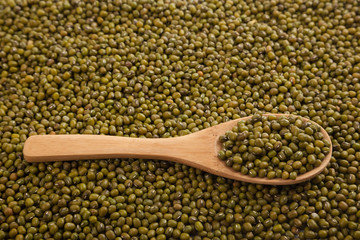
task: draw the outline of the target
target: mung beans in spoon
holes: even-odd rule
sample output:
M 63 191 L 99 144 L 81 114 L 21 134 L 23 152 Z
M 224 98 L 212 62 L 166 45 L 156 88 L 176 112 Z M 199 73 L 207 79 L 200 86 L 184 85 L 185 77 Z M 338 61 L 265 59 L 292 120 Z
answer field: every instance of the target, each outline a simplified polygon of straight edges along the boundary
M 330 142 L 326 139 L 321 131 L 321 127 L 298 116 L 283 116 L 279 117 L 272 115 L 264 116 L 258 114 L 245 121 L 240 121 L 229 131 L 222 135 L 219 139 L 222 144 L 222 150 L 219 151 L 218 157 L 225 161 L 226 165 L 243 174 L 253 177 L 269 178 L 270 179 L 278 178 L 295 180 L 298 176 L 319 167 L 325 157 L 329 153 Z

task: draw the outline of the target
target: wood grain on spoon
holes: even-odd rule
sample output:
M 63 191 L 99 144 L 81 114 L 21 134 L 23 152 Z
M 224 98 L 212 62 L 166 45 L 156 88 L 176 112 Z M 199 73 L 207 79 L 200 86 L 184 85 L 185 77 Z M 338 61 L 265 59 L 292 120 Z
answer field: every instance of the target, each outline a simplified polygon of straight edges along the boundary
M 136 158 L 165 160 L 183 164 L 203 170 L 212 174 L 232 179 L 251 183 L 273 185 L 288 185 L 303 182 L 312 178 L 322 172 L 329 162 L 331 157 L 332 149 L 331 139 L 325 130 L 321 128 L 324 138 L 330 142 L 330 150 L 320 166 L 310 171 L 300 175 L 294 180 L 289 179 L 285 180 L 279 178 L 273 179 L 254 177 L 242 174 L 225 165 L 225 162 L 218 159 L 217 155 L 221 147 L 219 140 L 219 136 L 224 135 L 226 131 L 230 130 L 238 121 L 250 119 L 252 116 L 226 122 L 191 134 L 185 136 L 170 138 L 133 138 L 113 136 L 95 135 L 37 135 L 29 137 L 25 143 L 23 152 L 25 159 L 29 162 L 44 162 L 116 158 Z M 270 115 L 283 116 L 286 114 L 263 114 L 263 116 Z M 305 121 L 311 121 L 305 118 L 304 118 Z

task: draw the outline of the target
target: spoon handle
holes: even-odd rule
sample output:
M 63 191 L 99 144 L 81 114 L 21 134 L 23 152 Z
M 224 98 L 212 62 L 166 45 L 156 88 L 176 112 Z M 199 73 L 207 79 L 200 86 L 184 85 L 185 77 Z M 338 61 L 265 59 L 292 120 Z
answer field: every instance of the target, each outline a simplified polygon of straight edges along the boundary
M 41 162 L 60 161 L 79 160 L 94 159 L 117 158 L 136 158 L 153 159 L 168 160 L 183 163 L 182 156 L 191 149 L 191 145 L 187 144 L 186 137 L 149 139 L 145 138 L 136 138 L 112 136 L 96 135 L 34 135 L 27 139 L 25 143 L 23 153 L 25 159 L 29 162 Z

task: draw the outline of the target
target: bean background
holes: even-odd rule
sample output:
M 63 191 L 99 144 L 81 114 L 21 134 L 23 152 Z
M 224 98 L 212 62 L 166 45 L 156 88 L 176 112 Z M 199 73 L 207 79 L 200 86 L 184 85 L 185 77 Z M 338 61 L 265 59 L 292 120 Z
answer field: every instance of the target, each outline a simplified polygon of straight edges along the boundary
M 0 239 L 125 239 L 216 239 L 347 239 L 360 239 L 360 170 L 360 131 L 360 10 L 358 1 L 280 0 L 245 1 L 241 0 L 191 0 L 82 1 L 78 0 L 51 1 L 47 0 L 2 0 L 0 7 Z M 22 159 L 22 147 L 28 136 L 39 134 L 101 134 L 136 137 L 161 138 L 181 136 L 233 119 L 255 114 L 259 112 L 290 113 L 309 118 L 324 127 L 331 136 L 333 145 L 333 154 L 330 164 L 322 173 L 309 182 L 292 186 L 279 187 L 249 184 L 225 179 L 182 165 L 153 160 L 127 159 L 29 164 Z

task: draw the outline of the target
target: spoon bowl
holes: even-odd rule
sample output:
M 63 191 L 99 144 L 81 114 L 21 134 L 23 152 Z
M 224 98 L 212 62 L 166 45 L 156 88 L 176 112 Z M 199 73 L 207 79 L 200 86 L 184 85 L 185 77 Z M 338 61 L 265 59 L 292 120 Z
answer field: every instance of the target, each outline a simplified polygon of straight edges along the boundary
M 324 129 L 316 123 L 303 117 L 304 121 L 309 121 L 320 127 L 321 132 L 326 140 L 330 143 L 329 152 L 322 161 L 321 165 L 303 174 L 297 176 L 296 180 L 278 178 L 272 179 L 248 176 L 240 173 L 227 166 L 224 161 L 220 160 L 217 156 L 222 147 L 220 142 L 219 137 L 228 131 L 240 121 L 245 121 L 251 118 L 252 116 L 242 118 L 229 121 L 188 135 L 171 138 L 135 138 L 114 136 L 96 135 L 35 135 L 28 138 L 25 143 L 23 151 L 24 158 L 29 162 L 43 162 L 62 161 L 119 158 L 131 158 L 154 159 L 170 161 L 187 165 L 207 172 L 212 174 L 231 179 L 250 183 L 272 185 L 287 185 L 300 183 L 310 179 L 321 173 L 330 161 L 332 150 L 332 146 L 330 137 Z M 283 116 L 289 116 L 289 114 L 263 114 L 263 116 L 274 115 L 278 117 Z

